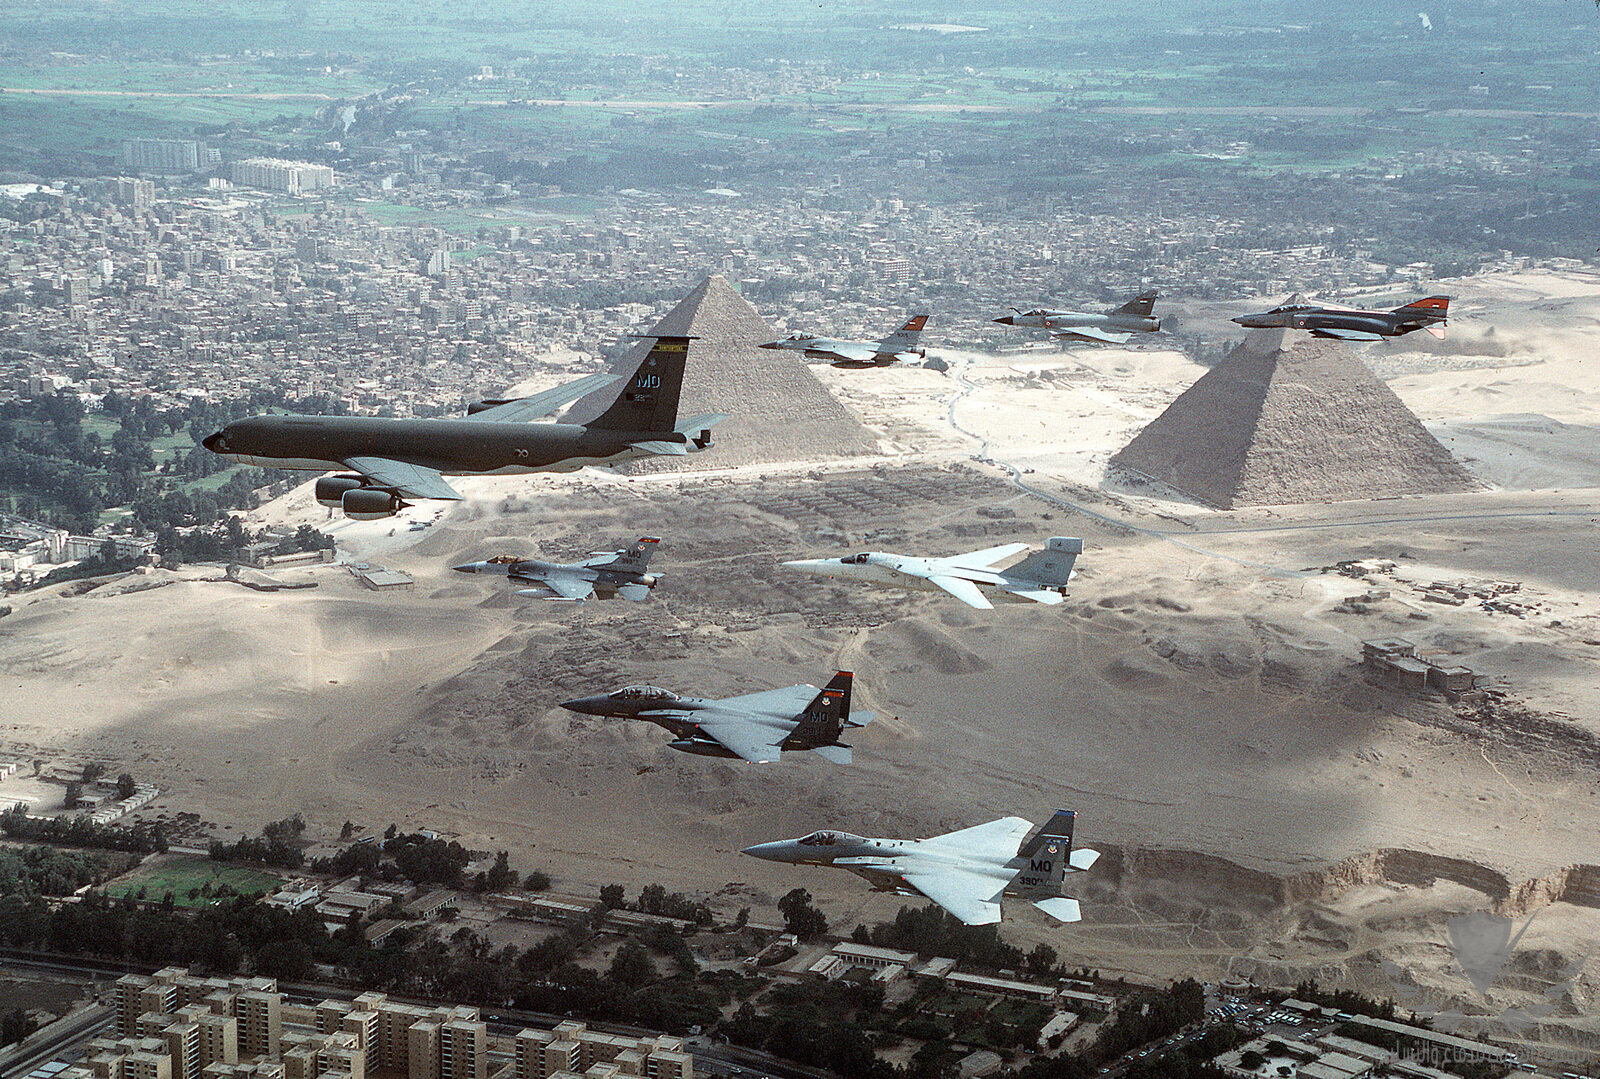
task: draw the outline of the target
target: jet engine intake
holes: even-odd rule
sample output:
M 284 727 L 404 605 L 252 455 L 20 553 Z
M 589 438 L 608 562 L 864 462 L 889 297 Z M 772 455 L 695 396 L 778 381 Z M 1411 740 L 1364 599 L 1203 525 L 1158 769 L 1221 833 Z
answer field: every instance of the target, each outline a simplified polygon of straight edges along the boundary
M 391 491 L 370 487 L 359 487 L 345 491 L 342 497 L 342 508 L 346 516 L 358 520 L 375 520 L 392 516 L 405 506 L 399 495 Z
M 314 497 L 318 503 L 329 508 L 342 508 L 345 493 L 365 486 L 365 482 L 360 476 L 346 475 L 323 476 L 315 482 Z

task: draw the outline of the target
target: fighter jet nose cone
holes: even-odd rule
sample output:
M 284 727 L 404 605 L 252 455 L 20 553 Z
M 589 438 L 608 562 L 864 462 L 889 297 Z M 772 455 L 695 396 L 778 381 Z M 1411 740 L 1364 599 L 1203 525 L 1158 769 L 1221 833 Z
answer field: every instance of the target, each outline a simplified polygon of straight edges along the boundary
M 991 320 L 995 323 L 1005 325 L 1014 325 L 1014 319 L 1011 315 L 1004 317 L 998 318 Z
M 776 349 L 781 347 L 780 342 L 767 342 L 759 345 L 760 348 L 767 349 Z
M 771 860 L 773 857 L 775 849 L 778 845 L 773 843 L 763 843 L 754 845 L 743 849 L 741 853 L 759 858 Z
M 453 566 L 452 569 L 456 572 L 474 574 L 478 571 L 478 567 L 476 563 L 471 563 Z

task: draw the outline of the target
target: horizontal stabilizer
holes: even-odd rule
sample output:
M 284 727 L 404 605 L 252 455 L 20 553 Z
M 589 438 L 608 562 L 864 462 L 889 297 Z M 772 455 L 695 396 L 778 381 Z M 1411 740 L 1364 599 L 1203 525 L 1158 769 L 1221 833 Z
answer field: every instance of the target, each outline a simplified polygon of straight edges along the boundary
M 836 744 L 813 747 L 812 752 L 837 765 L 848 765 L 852 763 L 852 747 Z
M 631 448 L 658 455 L 685 455 L 690 451 L 683 443 L 649 440 L 630 443 Z
M 1062 922 L 1068 923 L 1079 922 L 1082 918 L 1080 905 L 1077 900 L 1065 897 L 1054 897 L 1034 902 L 1035 906 Z
M 1425 331 L 1436 338 L 1442 340 L 1446 339 L 1447 335 L 1447 329 L 1445 325 L 1432 325 L 1424 327 Z
M 876 717 L 875 713 L 868 711 L 853 710 L 850 714 L 847 721 L 846 726 L 853 727 L 860 727 L 872 723 Z
M 648 599 L 650 594 L 650 588 L 643 584 L 625 584 L 616 589 L 617 594 L 627 600 L 638 602 Z
M 1100 852 L 1087 848 L 1079 848 L 1071 851 L 1069 858 L 1069 864 L 1072 869 L 1078 871 L 1087 871 L 1100 858 Z
M 730 416 L 720 413 L 709 413 L 699 415 L 680 422 L 675 429 L 677 433 L 686 434 L 691 434 L 703 429 L 707 429 L 727 420 Z

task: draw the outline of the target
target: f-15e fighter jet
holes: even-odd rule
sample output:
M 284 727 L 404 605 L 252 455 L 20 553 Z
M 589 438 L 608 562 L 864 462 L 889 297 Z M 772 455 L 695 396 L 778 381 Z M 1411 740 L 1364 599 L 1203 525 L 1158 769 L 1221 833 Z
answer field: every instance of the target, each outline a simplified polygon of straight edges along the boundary
M 853 748 L 838 741 L 843 730 L 862 727 L 874 718 L 871 713 L 850 713 L 852 673 L 840 672 L 823 688 L 805 684 L 718 700 L 687 697 L 650 685 L 627 686 L 613 692 L 564 702 L 562 707 L 585 714 L 649 721 L 663 727 L 675 736 L 669 747 L 700 755 L 743 759 L 752 763 L 778 762 L 781 752 L 809 750 L 836 764 L 851 764 Z
M 970 828 L 921 840 L 874 839 L 831 830 L 820 830 L 798 839 L 765 843 L 745 848 L 743 853 L 767 860 L 847 869 L 869 881 L 876 890 L 927 897 L 969 926 L 1001 921 L 1001 896 L 1021 897 L 1062 922 L 1081 921 L 1079 901 L 1062 895 L 1065 873 L 1089 870 L 1100 854 L 1087 848 L 1071 849 L 1076 812 L 1059 809 L 1038 831 L 1023 817 L 1007 817 Z

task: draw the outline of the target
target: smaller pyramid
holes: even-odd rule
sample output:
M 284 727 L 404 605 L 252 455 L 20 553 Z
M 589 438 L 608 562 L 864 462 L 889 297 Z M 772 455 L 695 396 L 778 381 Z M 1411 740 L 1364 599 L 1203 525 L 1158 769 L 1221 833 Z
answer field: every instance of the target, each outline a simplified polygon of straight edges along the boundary
M 1480 486 L 1382 381 L 1342 341 L 1300 336 L 1290 344 L 1290 329 L 1256 330 L 1111 458 L 1110 465 L 1156 480 L 1199 502 L 1221 508 L 1348 500 L 1473 490 Z
M 629 472 L 722 468 L 771 462 L 818 460 L 879 452 L 878 439 L 833 397 L 793 352 L 761 349 L 759 345 L 780 336 L 720 274 L 706 278 L 650 330 L 651 335 L 691 336 L 678 414 L 682 420 L 703 413 L 723 412 L 731 417 L 714 428 L 711 449 L 684 457 L 651 457 L 625 465 Z M 578 400 L 563 417 L 564 422 L 585 423 L 601 413 L 616 392 L 609 386 Z M 646 337 L 612 364 L 612 371 L 631 372 L 641 361 L 653 343 Z

